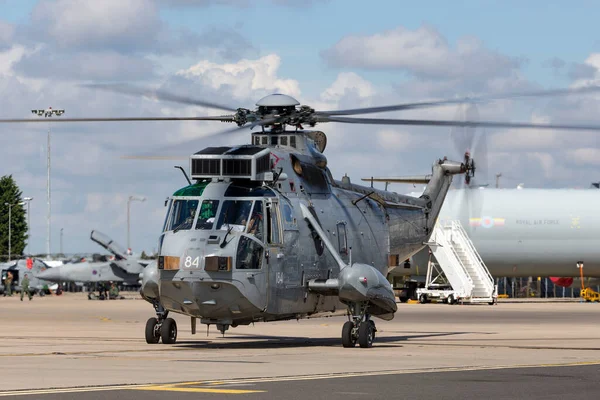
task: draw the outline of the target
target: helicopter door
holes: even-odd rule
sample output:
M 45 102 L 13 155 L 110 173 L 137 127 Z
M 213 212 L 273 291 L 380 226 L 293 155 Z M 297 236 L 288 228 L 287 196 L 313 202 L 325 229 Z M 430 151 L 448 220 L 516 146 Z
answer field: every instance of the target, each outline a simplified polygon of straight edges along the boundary
M 349 257 L 348 242 L 346 228 L 346 221 L 337 222 L 338 251 L 340 256 L 344 262 L 349 262 Z
M 268 304 L 268 309 L 273 310 L 277 309 L 276 298 L 272 295 L 277 289 L 277 287 L 283 283 L 283 260 L 284 255 L 283 250 L 283 233 L 282 224 L 279 206 L 277 199 L 270 199 L 266 201 L 266 240 L 265 242 L 266 246 L 267 282 L 267 288 L 269 295 L 270 304 Z

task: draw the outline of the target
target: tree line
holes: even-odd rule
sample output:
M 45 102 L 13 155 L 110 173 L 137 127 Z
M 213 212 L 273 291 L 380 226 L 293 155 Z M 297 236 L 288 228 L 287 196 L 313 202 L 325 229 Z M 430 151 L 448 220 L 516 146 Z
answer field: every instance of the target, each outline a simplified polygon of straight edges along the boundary
M 9 249 L 9 231 L 10 233 L 10 251 L 11 259 L 17 258 L 23 255 L 24 250 L 27 245 L 28 235 L 26 209 L 26 205 L 22 197 L 22 192 L 11 175 L 0 176 L 0 261 L 4 262 L 8 261 Z

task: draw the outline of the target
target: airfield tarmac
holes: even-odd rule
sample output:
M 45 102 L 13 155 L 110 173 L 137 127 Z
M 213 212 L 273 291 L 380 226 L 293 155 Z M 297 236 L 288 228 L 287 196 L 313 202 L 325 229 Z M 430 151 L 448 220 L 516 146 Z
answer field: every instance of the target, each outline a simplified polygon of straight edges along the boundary
M 368 398 L 558 398 L 600 395 L 598 376 L 600 369 L 600 304 L 575 302 L 501 303 L 494 305 L 401 304 L 394 320 L 388 322 L 375 319 L 378 330 L 374 348 L 342 349 L 340 338 L 344 317 L 337 317 L 259 324 L 229 329 L 223 338 L 213 325 L 207 337 L 205 325 L 198 324 L 197 335 L 192 335 L 188 318 L 172 313 L 178 324 L 178 341 L 176 345 L 146 344 L 144 338 L 145 321 L 154 314 L 152 307 L 143 300 L 90 301 L 82 292 L 19 301 L 18 296 L 0 298 L 0 397 L 27 399 L 151 399 L 180 398 L 184 399 L 227 398 L 344 399 L 357 397 Z M 135 292 L 125 296 L 137 298 Z

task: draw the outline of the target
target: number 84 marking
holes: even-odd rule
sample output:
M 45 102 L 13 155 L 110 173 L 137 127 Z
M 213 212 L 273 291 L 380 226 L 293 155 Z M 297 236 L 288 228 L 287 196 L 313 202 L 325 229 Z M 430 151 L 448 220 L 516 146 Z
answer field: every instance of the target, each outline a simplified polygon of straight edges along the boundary
M 186 268 L 197 267 L 195 268 L 199 267 L 199 256 L 197 256 L 194 258 L 190 257 L 192 256 L 187 256 L 185 259 L 184 265 Z

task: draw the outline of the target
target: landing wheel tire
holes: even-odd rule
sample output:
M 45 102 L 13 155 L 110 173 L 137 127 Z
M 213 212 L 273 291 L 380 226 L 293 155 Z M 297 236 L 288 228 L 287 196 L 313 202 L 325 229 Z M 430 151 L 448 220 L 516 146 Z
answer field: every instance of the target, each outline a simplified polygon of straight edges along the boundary
M 156 328 L 158 322 L 157 318 L 153 317 L 153 318 L 148 319 L 145 329 L 145 334 L 146 342 L 149 344 L 155 344 L 159 342 L 160 338 L 160 334 Z
M 369 320 L 369 324 L 372 325 L 372 338 L 374 342 L 376 336 L 376 332 L 377 330 L 375 326 L 375 322 L 373 320 Z
M 354 327 L 354 325 L 352 321 L 346 321 L 342 329 L 342 344 L 344 348 L 355 347 L 356 343 L 356 338 L 352 335 L 352 331 Z
M 367 321 L 360 324 L 359 330 L 358 341 L 361 348 L 368 348 L 372 347 L 375 335 L 375 327 L 373 321 Z
M 175 320 L 171 318 L 166 318 L 162 324 L 160 331 L 160 335 L 162 339 L 163 344 L 172 344 L 176 343 L 177 335 L 177 328 Z

